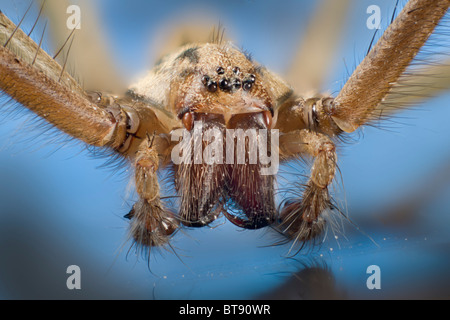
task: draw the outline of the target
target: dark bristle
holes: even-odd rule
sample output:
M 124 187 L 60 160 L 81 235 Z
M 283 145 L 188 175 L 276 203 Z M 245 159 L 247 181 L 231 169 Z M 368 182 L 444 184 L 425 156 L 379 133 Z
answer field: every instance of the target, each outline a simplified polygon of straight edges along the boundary
M 223 43 L 225 32 L 225 27 L 219 22 L 216 28 L 214 25 L 211 38 L 211 43 L 217 44 L 220 45 Z
M 43 1 L 41 6 L 37 17 L 31 29 L 28 34 L 29 38 L 32 33 L 38 22 L 43 10 L 44 6 L 46 2 L 46 0 Z
M 65 71 L 66 66 L 70 52 L 70 50 L 72 46 L 75 36 L 73 36 L 71 40 L 71 42 L 68 49 L 67 54 L 65 58 L 63 66 L 61 72 L 59 76 L 58 82 L 60 82 L 61 78 Z
M 38 54 L 41 48 L 43 38 L 44 38 L 45 31 L 47 26 L 47 22 L 46 22 L 43 29 L 42 35 L 40 39 L 39 45 L 38 46 L 38 50 L 37 48 L 36 53 L 32 63 L 32 65 L 34 65 L 36 61 Z
M 53 57 L 53 59 L 56 59 L 63 49 L 67 43 L 74 33 L 76 29 L 77 28 L 73 28 L 71 32 L 63 44 Z
M 20 26 L 24 20 L 24 19 L 31 8 L 33 3 L 33 0 L 30 3 L 30 4 L 22 18 L 6 42 L 5 41 L 4 47 L 8 47 L 7 46 L 13 37 L 16 32 L 20 27 Z

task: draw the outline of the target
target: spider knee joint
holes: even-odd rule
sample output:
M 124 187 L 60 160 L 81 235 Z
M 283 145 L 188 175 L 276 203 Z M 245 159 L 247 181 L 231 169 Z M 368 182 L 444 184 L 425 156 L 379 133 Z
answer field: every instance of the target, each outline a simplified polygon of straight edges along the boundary
M 122 153 L 126 152 L 129 148 L 131 144 L 132 140 L 136 135 L 140 124 L 139 116 L 136 110 L 132 108 L 126 106 L 122 106 L 116 103 L 114 103 L 106 107 L 106 110 L 110 113 L 115 124 L 110 133 L 105 139 L 109 139 L 105 143 L 108 144 L 119 152 Z
M 319 98 L 309 98 L 305 100 L 302 99 L 300 102 L 302 105 L 302 117 L 304 122 L 309 130 L 323 133 L 330 136 L 333 136 L 340 133 L 340 129 L 333 120 L 332 116 L 334 108 L 334 98 L 330 97 L 325 97 Z

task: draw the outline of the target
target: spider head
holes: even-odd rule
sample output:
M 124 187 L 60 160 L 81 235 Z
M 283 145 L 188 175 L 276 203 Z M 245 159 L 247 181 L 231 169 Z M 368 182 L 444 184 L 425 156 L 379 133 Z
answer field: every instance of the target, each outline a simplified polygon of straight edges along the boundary
M 191 130 L 194 121 L 198 118 L 198 114 L 213 114 L 223 118 L 223 124 L 228 128 L 234 128 L 238 119 L 245 121 L 242 115 L 246 114 L 252 117 L 260 113 L 265 124 L 264 128 L 272 129 L 273 104 L 272 99 L 264 83 L 264 79 L 260 71 L 260 67 L 241 51 L 229 44 L 206 44 L 201 46 L 185 50 L 182 56 L 188 55 L 193 68 L 186 72 L 186 77 L 176 85 L 177 98 L 175 104 L 175 109 L 185 128 Z

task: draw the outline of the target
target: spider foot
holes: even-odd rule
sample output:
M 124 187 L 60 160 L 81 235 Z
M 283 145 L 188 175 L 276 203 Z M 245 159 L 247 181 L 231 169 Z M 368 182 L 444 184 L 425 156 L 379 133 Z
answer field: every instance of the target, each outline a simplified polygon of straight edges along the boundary
M 278 229 L 290 240 L 303 243 L 315 239 L 322 234 L 325 228 L 326 222 L 323 217 L 323 213 L 332 208 L 329 194 L 327 188 L 321 188 L 312 183 L 305 187 L 305 190 L 303 194 L 303 199 L 295 199 L 287 203 L 281 211 L 279 220 Z
M 138 248 L 158 247 L 167 244 L 170 238 L 179 227 L 178 221 L 173 213 L 164 209 L 158 201 L 158 204 L 150 203 L 148 201 L 141 199 L 135 204 L 131 210 L 125 217 L 131 220 L 130 225 L 130 235 L 134 240 L 134 245 Z

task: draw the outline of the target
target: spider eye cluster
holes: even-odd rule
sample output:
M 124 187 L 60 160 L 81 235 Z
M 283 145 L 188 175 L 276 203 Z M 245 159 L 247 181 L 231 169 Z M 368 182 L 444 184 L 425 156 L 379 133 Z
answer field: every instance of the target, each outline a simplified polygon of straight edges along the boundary
M 239 67 L 234 67 L 232 70 L 232 75 L 230 76 L 225 75 L 225 70 L 222 66 L 216 67 L 216 75 L 212 76 L 205 74 L 202 78 L 202 82 L 209 92 L 215 92 L 219 89 L 225 92 L 233 92 L 238 90 L 242 88 L 243 90 L 248 91 L 252 88 L 256 78 L 255 74 L 250 74 L 244 77 L 241 72 Z

